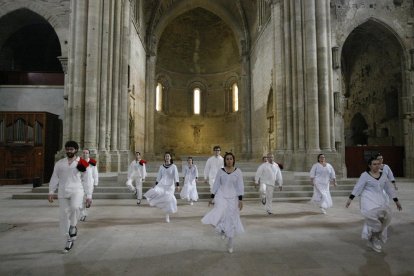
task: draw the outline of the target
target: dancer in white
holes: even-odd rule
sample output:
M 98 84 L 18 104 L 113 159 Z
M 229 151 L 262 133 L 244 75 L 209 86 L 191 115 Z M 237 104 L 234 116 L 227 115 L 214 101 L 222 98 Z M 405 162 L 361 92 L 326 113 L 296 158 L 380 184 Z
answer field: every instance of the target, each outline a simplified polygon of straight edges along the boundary
M 197 166 L 193 164 L 193 158 L 188 156 L 187 160 L 187 164 L 183 168 L 184 184 L 180 194 L 181 199 L 185 199 L 190 202 L 190 205 L 193 205 L 193 202 L 198 200 L 198 194 L 196 184 L 198 177 L 198 171 Z
M 275 185 L 278 185 L 280 192 L 283 188 L 283 180 L 280 168 L 279 168 L 278 164 L 273 161 L 274 157 L 272 153 L 268 153 L 267 158 L 267 162 L 261 164 L 258 169 L 255 176 L 255 183 L 256 187 L 260 183 L 260 190 L 262 204 L 265 205 L 265 209 L 268 215 L 272 215 L 272 208 L 273 194 Z
M 222 167 L 223 169 L 223 158 L 220 154 L 221 150 L 220 146 L 214 146 L 213 151 L 214 151 L 214 155 L 209 158 L 206 163 L 204 170 L 204 176 L 205 182 L 209 181 L 208 182 L 210 186 L 210 192 L 212 192 L 213 184 L 214 184 L 217 173 Z
M 383 157 L 381 153 L 378 153 L 376 157 L 376 158 L 380 163 L 380 170 L 386 175 L 388 179 L 394 186 L 395 190 L 398 190 L 395 179 L 393 173 L 391 169 L 387 164 L 383 164 Z
M 399 211 L 401 211 L 402 207 L 396 196 L 395 190 L 393 186 L 389 184 L 388 180 L 386 175 L 380 171 L 380 162 L 375 158 L 371 158 L 368 163 L 368 168 L 366 172 L 362 173 L 349 198 L 346 204 L 347 209 L 355 196 L 360 196 L 360 210 L 365 219 L 362 234 L 362 238 L 368 241 L 368 246 L 377 252 L 382 252 L 382 246 L 381 242 L 384 243 L 387 241 L 387 230 L 391 220 L 391 210 L 387 196 L 384 192 L 385 191 L 388 196 L 393 199 Z
M 319 154 L 317 158 L 318 162 L 313 165 L 310 171 L 310 176 L 311 182 L 313 186 L 313 195 L 311 201 L 319 205 L 322 213 L 325 214 L 327 209 L 332 207 L 333 204 L 330 192 L 330 186 L 331 182 L 336 188 L 336 177 L 335 172 L 333 168 L 330 164 L 326 162 L 326 158 L 324 154 Z
M 135 160 L 132 161 L 128 168 L 128 173 L 127 180 L 126 184 L 129 190 L 134 193 L 137 197 L 137 205 L 141 205 L 142 195 L 142 185 L 147 175 L 146 170 L 146 164 L 147 162 L 145 160 L 141 159 L 141 153 L 136 151 L 135 156 Z M 135 187 L 133 187 L 133 183 L 135 180 Z
M 75 240 L 77 236 L 77 224 L 80 214 L 84 192 L 87 196 L 86 201 L 86 206 L 90 206 L 92 203 L 92 196 L 93 186 L 90 180 L 91 180 L 90 171 L 86 169 L 90 166 L 87 162 L 76 155 L 79 148 L 78 144 L 74 141 L 68 141 L 65 145 L 65 149 L 67 157 L 58 161 L 55 165 L 54 170 L 49 185 L 48 201 L 52 203 L 55 197 L 54 192 L 58 188 L 58 193 L 60 220 L 60 228 L 66 239 L 66 245 L 63 251 L 65 253 L 69 252 L 73 246 Z
M 179 184 L 179 176 L 177 168 L 173 162 L 170 152 L 165 152 L 164 159 L 165 163 L 160 166 L 156 181 L 155 187 L 154 187 L 147 191 L 144 195 L 147 199 L 150 205 L 151 206 L 155 206 L 163 210 L 166 214 L 166 222 L 169 223 L 170 221 L 170 214 L 177 212 L 177 201 L 174 192 L 177 185 L 177 191 L 181 190 L 180 189 Z
M 233 253 L 233 239 L 236 234 L 243 233 L 244 229 L 240 219 L 240 212 L 244 206 L 242 200 L 244 193 L 244 187 L 243 178 L 241 170 L 235 167 L 235 156 L 231 153 L 226 153 L 224 157 L 225 165 L 217 174 L 213 188 L 211 198 L 215 200 L 214 204 L 210 199 L 209 207 L 212 203 L 215 207 L 202 218 L 202 224 L 210 224 L 215 227 L 216 231 L 221 234 L 223 239 L 227 237 L 228 239 L 227 248 L 229 253 Z
M 90 150 L 88 149 L 83 149 L 82 154 L 83 159 L 89 164 L 87 170 L 90 170 L 90 174 L 88 174 L 92 177 L 90 180 L 92 184 L 92 193 L 94 189 L 94 187 L 98 186 L 99 180 L 98 172 L 97 167 L 97 161 L 94 159 L 90 158 Z M 87 209 L 88 209 L 85 203 L 86 203 L 86 194 L 85 192 L 84 199 L 82 206 L 80 221 L 86 221 L 86 218 L 88 214 Z

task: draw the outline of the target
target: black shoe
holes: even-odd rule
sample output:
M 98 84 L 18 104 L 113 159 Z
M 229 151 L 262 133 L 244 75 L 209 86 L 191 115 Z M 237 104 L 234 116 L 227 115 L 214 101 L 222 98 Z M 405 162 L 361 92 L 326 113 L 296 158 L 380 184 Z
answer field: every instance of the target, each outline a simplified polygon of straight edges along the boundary
M 72 248 L 74 244 L 74 241 L 72 239 L 68 239 L 66 243 L 66 245 L 63 251 L 63 253 L 68 253 Z
M 69 233 L 69 237 L 70 235 L 71 240 L 75 240 L 77 236 L 77 227 L 75 226 L 70 226 Z
M 266 198 L 262 198 L 261 201 L 264 206 L 266 203 Z
M 82 216 L 80 219 L 80 221 L 84 222 L 86 220 L 86 216 Z
M 269 215 L 272 215 L 273 213 L 269 211 L 267 211 L 268 216 Z
M 137 201 L 137 205 L 140 205 L 141 204 L 141 200 L 139 198 Z

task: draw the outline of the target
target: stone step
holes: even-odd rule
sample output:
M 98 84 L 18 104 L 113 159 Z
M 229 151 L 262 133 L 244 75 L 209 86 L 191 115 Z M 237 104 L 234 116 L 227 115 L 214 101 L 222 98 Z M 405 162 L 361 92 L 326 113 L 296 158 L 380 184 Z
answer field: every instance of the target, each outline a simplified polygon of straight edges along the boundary
M 289 197 L 290 199 L 297 198 L 306 198 L 309 200 L 312 196 L 312 191 L 279 191 L 274 193 L 274 199 L 284 198 L 287 200 Z M 136 199 L 135 195 L 129 192 L 118 192 L 112 193 L 108 192 L 106 193 L 94 193 L 93 196 L 94 199 Z M 32 193 L 20 193 L 12 195 L 12 199 L 47 199 L 47 193 Z M 259 195 L 258 192 L 246 192 L 244 196 L 245 199 L 259 199 Z M 349 191 L 332 191 L 331 194 L 333 197 L 338 196 L 345 196 L 349 195 Z M 210 197 L 210 193 L 199 193 L 199 198 L 207 201 Z M 178 200 L 180 197 L 178 193 L 174 194 Z
M 117 186 L 98 186 L 94 188 L 94 193 L 117 193 L 130 192 L 126 186 L 121 187 Z M 313 187 L 310 185 L 284 185 L 282 191 L 313 191 Z M 332 187 L 330 192 L 337 190 L 343 190 L 350 191 L 353 189 L 353 185 L 339 185 L 336 187 Z M 205 185 L 197 185 L 197 189 L 198 193 L 210 193 L 210 187 Z M 48 193 L 48 186 L 37 187 L 32 189 L 32 193 Z M 255 187 L 252 182 L 251 185 L 245 185 L 245 192 L 258 192 L 258 187 Z M 143 192 L 145 193 L 148 189 L 152 187 L 152 185 L 143 185 Z M 275 187 L 276 191 L 278 191 L 278 187 Z

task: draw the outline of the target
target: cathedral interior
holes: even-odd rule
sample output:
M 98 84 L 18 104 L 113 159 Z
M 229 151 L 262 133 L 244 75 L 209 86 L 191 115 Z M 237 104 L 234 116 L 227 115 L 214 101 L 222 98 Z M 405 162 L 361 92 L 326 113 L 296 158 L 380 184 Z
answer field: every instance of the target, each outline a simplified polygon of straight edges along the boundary
M 269 151 L 289 171 L 308 171 L 318 153 L 324 153 L 341 176 L 356 177 L 364 170 L 367 158 L 381 151 L 398 176 L 414 177 L 414 89 L 413 85 L 414 55 L 414 2 L 406 0 L 115 0 L 80 1 L 58 0 L 0 0 L 0 152 L 5 158 L 0 161 L 0 178 L 11 178 L 19 173 L 11 164 L 32 166 L 32 177 L 38 169 L 45 175 L 50 174 L 45 168 L 61 155 L 64 141 L 74 140 L 98 159 L 100 172 L 125 172 L 134 151 L 141 151 L 145 158 L 159 160 L 167 150 L 178 160 L 190 155 L 202 158 L 211 155 L 213 146 L 220 145 L 223 151 L 231 151 L 241 160 L 257 161 Z

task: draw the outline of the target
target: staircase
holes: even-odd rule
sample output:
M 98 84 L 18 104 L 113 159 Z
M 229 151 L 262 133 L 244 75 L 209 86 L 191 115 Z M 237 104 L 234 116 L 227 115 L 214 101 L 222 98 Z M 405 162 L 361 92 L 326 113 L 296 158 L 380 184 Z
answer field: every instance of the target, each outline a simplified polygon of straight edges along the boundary
M 274 201 L 308 201 L 312 196 L 313 188 L 310 184 L 309 175 L 307 172 L 300 172 L 282 171 L 283 179 L 283 190 L 275 189 L 274 196 Z M 126 187 L 127 174 L 125 173 L 99 173 L 99 186 L 95 187 L 93 195 L 93 199 L 135 199 L 135 196 Z M 252 162 L 237 162 L 236 164 L 243 172 L 245 191 L 244 199 L 249 200 L 259 200 L 259 193 L 254 184 L 254 175 L 259 164 Z M 335 188 L 331 187 L 331 196 L 348 196 L 358 179 L 337 179 L 338 186 Z M 48 192 L 48 184 L 43 184 L 42 186 L 33 188 L 31 192 L 11 195 L 13 199 L 46 199 Z M 210 186 L 203 180 L 204 163 L 197 162 L 200 180 L 197 184 L 197 189 L 200 200 L 206 200 L 210 198 Z M 148 176 L 143 184 L 143 194 L 154 185 L 159 165 L 147 165 Z M 181 170 L 181 163 L 176 162 L 178 169 Z M 183 186 L 183 180 L 180 176 L 180 185 Z M 179 193 L 176 193 L 176 197 L 179 198 Z

